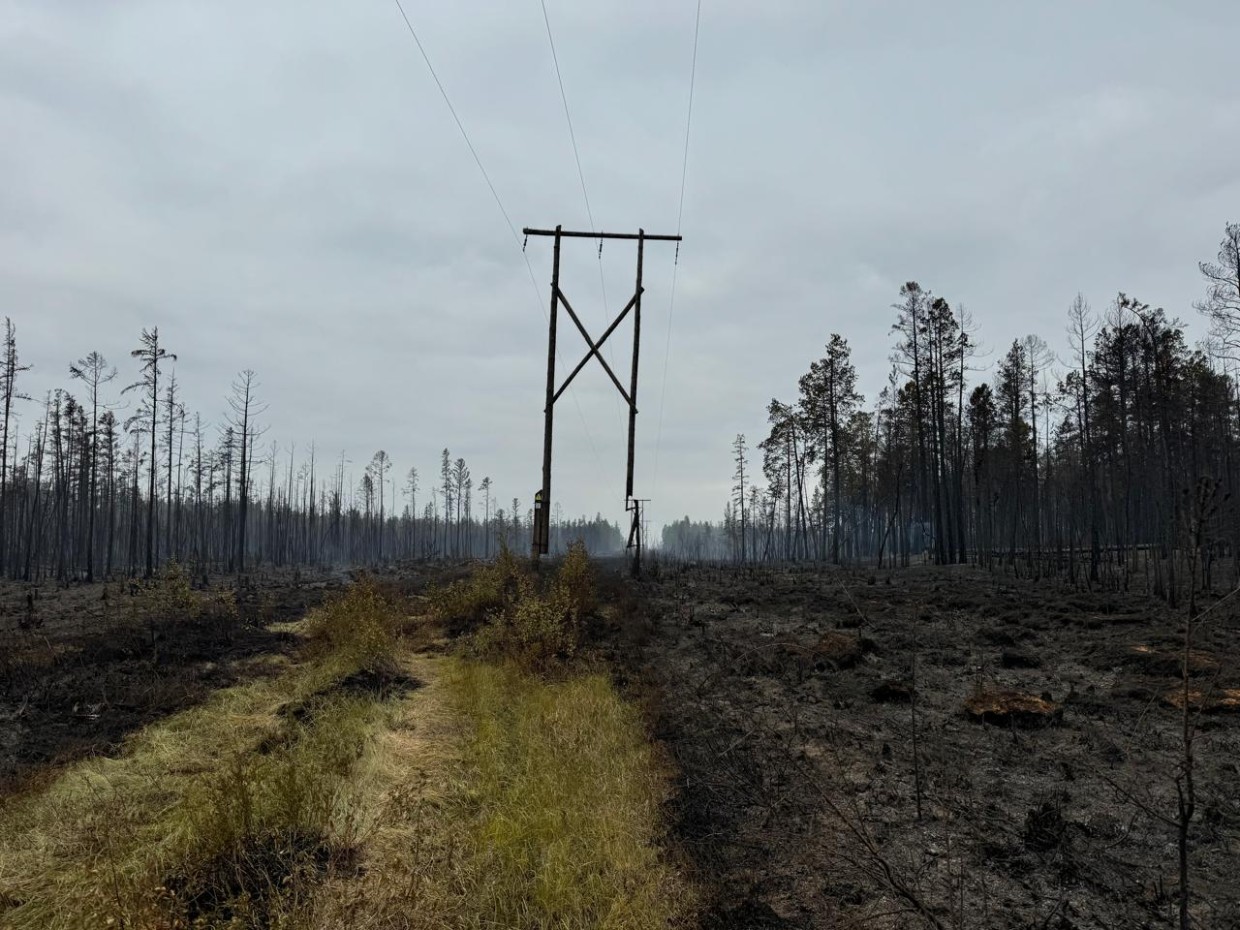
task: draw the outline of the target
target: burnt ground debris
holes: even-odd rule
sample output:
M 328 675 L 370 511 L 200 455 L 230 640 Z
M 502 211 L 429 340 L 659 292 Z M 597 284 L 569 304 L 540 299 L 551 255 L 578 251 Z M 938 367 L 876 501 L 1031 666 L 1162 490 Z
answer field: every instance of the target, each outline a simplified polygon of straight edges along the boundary
M 918 566 L 887 572 L 673 566 L 635 587 L 597 632 L 603 650 L 647 700 L 655 734 L 665 743 L 683 774 L 673 811 L 677 833 L 714 898 L 703 925 L 714 928 L 854 926 L 866 927 L 1129 928 L 1173 925 L 1178 878 L 1173 820 L 1181 722 L 1176 708 L 1182 616 L 1145 597 L 1083 592 L 962 567 Z M 1191 839 L 1194 918 L 1200 927 L 1240 927 L 1240 712 L 1217 700 L 1197 720 L 1198 811 Z M 1240 643 L 1235 612 L 1219 611 L 1202 624 L 1190 668 L 1194 690 L 1223 695 L 1240 683 Z
M 224 619 L 211 615 L 186 619 L 169 616 L 150 622 L 134 619 L 132 585 L 125 583 L 5 585 L 0 596 L 0 792 L 17 790 L 31 778 L 45 777 L 61 765 L 89 755 L 115 751 L 128 734 L 153 721 L 197 703 L 219 688 L 276 671 L 273 657 L 292 654 L 299 638 L 278 625 L 301 616 L 344 582 L 334 577 L 294 582 L 292 575 L 248 575 L 242 582 L 214 580 L 210 586 L 235 593 L 237 615 Z
M 194 589 L 207 602 L 215 591 L 226 593 L 235 601 L 236 613 L 225 618 L 209 611 L 191 618 L 169 615 L 151 622 L 136 615 L 137 583 L 129 580 L 92 583 L 0 583 L 0 798 L 53 776 L 64 765 L 84 757 L 117 752 L 128 735 L 154 721 L 200 703 L 218 689 L 279 672 L 281 659 L 295 656 L 303 638 L 287 626 L 364 574 L 371 576 L 386 594 L 399 598 L 416 597 L 429 584 L 464 578 L 472 568 L 468 564 L 408 561 L 369 571 L 329 569 L 310 571 L 270 568 L 241 575 L 191 576 Z M 357 690 L 407 690 L 417 685 L 397 678 L 354 679 L 340 685 Z

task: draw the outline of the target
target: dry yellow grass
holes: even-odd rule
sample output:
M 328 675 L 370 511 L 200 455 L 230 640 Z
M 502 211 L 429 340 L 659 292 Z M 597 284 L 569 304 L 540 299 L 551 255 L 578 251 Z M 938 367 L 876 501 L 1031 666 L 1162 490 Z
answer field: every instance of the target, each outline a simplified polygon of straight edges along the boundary
M 1021 727 L 1031 727 L 1046 724 L 1056 720 L 1061 711 L 1059 705 L 1042 697 L 1010 690 L 978 689 L 965 702 L 965 710 L 973 718 L 987 722 L 999 724 L 1009 724 Z
M 1187 696 L 1190 708 L 1207 712 L 1240 712 L 1240 688 L 1220 688 L 1211 690 L 1189 689 Z M 1183 689 L 1173 689 L 1164 694 L 1163 699 L 1167 704 L 1178 709 L 1183 709 L 1185 697 Z
M 461 720 L 446 699 L 442 668 L 451 660 L 416 654 L 402 659 L 402 668 L 423 684 L 394 705 L 383 730 L 379 732 L 355 771 L 358 869 L 327 878 L 293 925 L 300 930 L 319 930 L 451 926 L 448 917 L 458 906 L 454 877 L 459 858 L 453 858 L 460 793 L 463 730 Z
M 1130 651 L 1146 668 L 1149 672 L 1156 674 L 1179 675 L 1183 672 L 1184 658 L 1183 649 L 1172 646 L 1160 647 L 1142 643 L 1131 645 Z M 1216 672 L 1220 666 L 1217 657 L 1206 651 L 1194 649 L 1188 653 L 1188 669 L 1190 674 L 1203 674 Z
M 610 928 L 617 930 L 675 927 L 690 922 L 695 905 L 692 891 L 663 851 L 661 806 L 669 789 L 668 773 L 647 739 L 634 709 L 622 701 L 606 677 L 592 674 L 549 683 L 514 663 L 497 665 L 464 660 L 418 657 L 409 667 L 426 685 L 404 699 L 362 765 L 357 779 L 365 788 L 361 819 L 368 825 L 360 845 L 360 873 L 328 881 L 296 927 L 317 930 L 346 926 L 363 930 L 386 928 Z

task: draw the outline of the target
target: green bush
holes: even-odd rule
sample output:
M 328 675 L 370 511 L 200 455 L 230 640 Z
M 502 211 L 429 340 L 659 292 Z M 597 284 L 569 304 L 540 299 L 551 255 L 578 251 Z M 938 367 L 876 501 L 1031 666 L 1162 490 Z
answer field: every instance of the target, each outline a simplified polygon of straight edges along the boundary
M 557 662 L 571 659 L 580 647 L 582 619 L 596 608 L 594 569 L 582 543 L 574 543 L 545 592 L 540 592 L 535 578 L 526 572 L 516 576 L 514 588 L 503 599 L 501 605 L 490 612 L 486 623 L 473 638 L 473 651 L 486 658 L 511 658 L 529 666 L 545 669 Z
M 528 578 L 528 572 L 505 545 L 501 543 L 501 550 L 495 562 L 478 568 L 468 578 L 432 589 L 428 594 L 430 612 L 434 620 L 454 630 L 471 629 L 485 622 L 494 611 L 502 609 L 517 597 L 520 584 Z
M 372 579 L 366 575 L 353 584 L 342 594 L 333 598 L 307 615 L 306 632 L 313 649 L 322 655 L 329 655 L 346 665 L 346 673 L 360 669 L 383 674 L 391 672 L 395 664 L 395 656 L 400 615 L 393 604 L 383 596 Z
M 594 565 L 590 561 L 584 542 L 579 540 L 571 544 L 558 570 L 553 587 L 561 590 L 578 618 L 590 615 L 597 608 L 597 596 Z
M 198 615 L 201 600 L 192 589 L 187 575 L 178 562 L 170 561 L 162 569 L 158 575 L 140 584 L 137 589 L 133 605 L 136 618 L 151 624 L 191 619 Z

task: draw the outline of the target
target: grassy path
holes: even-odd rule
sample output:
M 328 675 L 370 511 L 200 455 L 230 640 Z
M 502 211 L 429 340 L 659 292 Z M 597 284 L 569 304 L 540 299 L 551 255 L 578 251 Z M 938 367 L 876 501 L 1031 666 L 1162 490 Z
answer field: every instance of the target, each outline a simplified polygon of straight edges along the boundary
M 88 759 L 67 769 L 45 788 L 0 803 L 0 926 L 16 930 L 96 927 L 367 928 L 425 927 L 640 928 L 682 925 L 692 912 L 692 894 L 662 850 L 661 809 L 670 780 L 635 711 L 622 701 L 605 675 L 563 669 L 550 677 L 513 662 L 427 652 L 429 618 L 408 616 L 409 604 L 393 605 L 365 586 L 311 615 L 300 628 L 309 643 L 298 660 L 284 660 L 276 674 L 217 692 L 206 703 L 137 732 L 118 757 Z

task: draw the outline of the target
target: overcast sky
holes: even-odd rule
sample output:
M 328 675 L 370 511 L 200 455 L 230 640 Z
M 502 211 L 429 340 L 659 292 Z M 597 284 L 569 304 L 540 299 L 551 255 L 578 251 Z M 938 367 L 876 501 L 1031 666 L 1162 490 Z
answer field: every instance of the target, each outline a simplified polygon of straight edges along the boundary
M 392 1 L 0 0 L 0 304 L 16 325 L 30 394 L 65 385 L 67 363 L 96 349 L 123 368 L 118 385 L 135 379 L 129 355 L 143 326 L 160 325 L 190 406 L 218 424 L 229 382 L 244 367 L 258 371 L 272 439 L 363 464 L 384 447 L 400 472 L 415 464 L 431 484 L 444 445 L 526 506 L 540 480 L 550 244 L 532 239 L 527 249 L 538 287 Z M 1061 348 L 1065 311 L 1078 290 L 1102 310 L 1121 289 L 1199 326 L 1190 303 L 1203 293 L 1195 262 L 1213 257 L 1226 221 L 1240 218 L 1240 103 L 1234 71 L 1240 3 L 1044 0 L 1036 3 L 704 0 L 676 302 L 668 333 L 673 248 L 647 248 L 636 482 L 655 526 L 679 515 L 718 518 L 730 484 L 729 444 L 738 431 L 760 440 L 770 397 L 794 398 L 797 380 L 834 330 L 850 340 L 867 401 L 885 384 L 897 289 L 911 279 L 971 311 L 991 353 L 1029 331 Z M 676 231 L 695 0 L 547 1 L 595 224 L 610 231 Z M 588 226 L 539 2 L 403 2 L 515 226 Z M 554 495 L 566 511 L 623 518 L 625 415 L 606 374 L 591 364 L 557 406 Z M 597 247 L 580 240 L 565 248 L 562 287 L 597 337 L 633 291 L 633 248 L 623 242 Z M 585 345 L 564 321 L 560 372 L 573 367 Z M 618 330 L 610 354 L 626 366 L 629 327 Z

